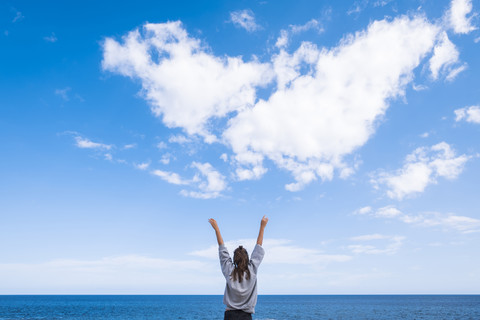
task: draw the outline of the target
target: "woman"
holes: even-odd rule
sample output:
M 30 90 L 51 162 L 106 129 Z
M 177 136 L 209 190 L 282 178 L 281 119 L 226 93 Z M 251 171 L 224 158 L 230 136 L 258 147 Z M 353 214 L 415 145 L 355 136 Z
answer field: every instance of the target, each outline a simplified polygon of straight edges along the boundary
M 252 253 L 251 259 L 249 260 L 247 251 L 240 245 L 234 252 L 234 257 L 233 262 L 226 248 L 217 223 L 214 219 L 209 219 L 209 221 L 215 231 L 219 248 L 219 255 L 222 272 L 226 279 L 226 284 L 223 302 L 226 306 L 224 320 L 235 320 L 252 319 L 252 315 L 257 301 L 257 274 L 258 268 L 264 256 L 264 249 L 262 249 L 264 230 L 269 218 L 264 216 L 261 221 L 259 232 L 256 245 Z

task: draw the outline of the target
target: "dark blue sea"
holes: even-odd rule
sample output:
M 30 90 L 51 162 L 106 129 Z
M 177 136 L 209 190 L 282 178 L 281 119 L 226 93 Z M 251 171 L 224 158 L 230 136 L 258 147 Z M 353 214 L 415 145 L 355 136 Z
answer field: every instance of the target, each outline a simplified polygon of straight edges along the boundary
M 272 320 L 289 319 L 432 319 L 480 319 L 480 295 L 259 295 L 254 319 Z M 0 320 L 15 319 L 129 319 L 223 319 L 224 307 L 222 303 L 222 296 L 203 295 L 17 295 L 10 296 L 0 295 Z

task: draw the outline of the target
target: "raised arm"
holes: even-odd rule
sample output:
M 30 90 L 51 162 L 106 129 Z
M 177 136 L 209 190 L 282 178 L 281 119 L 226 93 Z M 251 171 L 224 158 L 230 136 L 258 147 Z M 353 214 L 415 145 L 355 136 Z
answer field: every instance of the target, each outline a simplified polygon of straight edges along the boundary
M 210 220 L 209 218 L 209 222 L 212 226 L 215 231 L 217 240 L 219 246 L 224 244 L 224 242 L 222 237 L 218 226 L 216 220 L 215 221 L 212 217 Z
M 261 221 L 259 233 L 257 240 L 257 244 L 261 246 L 262 246 L 263 242 L 264 230 L 268 222 L 268 218 L 265 216 L 264 215 Z

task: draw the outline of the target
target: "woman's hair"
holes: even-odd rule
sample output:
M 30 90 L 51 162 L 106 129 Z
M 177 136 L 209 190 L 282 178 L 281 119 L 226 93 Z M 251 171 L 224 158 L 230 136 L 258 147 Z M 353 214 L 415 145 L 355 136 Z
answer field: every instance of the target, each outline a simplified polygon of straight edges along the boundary
M 246 273 L 246 279 L 249 280 L 250 278 L 250 272 L 248 268 L 249 259 L 247 251 L 242 247 L 244 246 L 239 246 L 234 252 L 234 269 L 231 274 L 233 281 L 237 281 L 237 277 L 240 283 L 242 282 L 244 273 Z

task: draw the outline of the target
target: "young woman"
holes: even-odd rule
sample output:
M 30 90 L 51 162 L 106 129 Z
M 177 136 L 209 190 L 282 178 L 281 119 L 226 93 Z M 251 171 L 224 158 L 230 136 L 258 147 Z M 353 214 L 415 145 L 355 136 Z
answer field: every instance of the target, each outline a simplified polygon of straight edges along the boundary
M 209 221 L 215 231 L 219 248 L 219 255 L 221 268 L 226 280 L 226 284 L 223 302 L 226 306 L 224 320 L 243 320 L 252 319 L 252 315 L 257 301 L 257 274 L 258 268 L 264 256 L 264 249 L 262 249 L 264 230 L 269 218 L 264 216 L 261 221 L 259 232 L 256 245 L 252 253 L 251 259 L 249 260 L 247 251 L 240 245 L 236 250 L 235 248 L 233 262 L 226 248 L 217 223 L 214 219 L 209 219 Z

